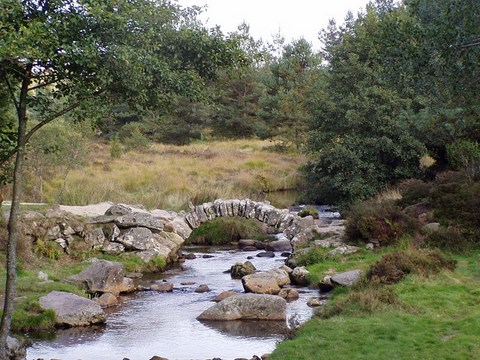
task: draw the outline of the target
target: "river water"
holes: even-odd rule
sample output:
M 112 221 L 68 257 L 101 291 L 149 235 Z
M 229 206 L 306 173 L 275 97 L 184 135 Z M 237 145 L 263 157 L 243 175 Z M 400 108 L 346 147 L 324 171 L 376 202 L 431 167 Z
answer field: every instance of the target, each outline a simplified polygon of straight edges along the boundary
M 239 358 L 251 358 L 254 354 L 260 356 L 273 350 L 278 342 L 284 339 L 286 326 L 284 322 L 252 321 L 216 322 L 203 323 L 195 319 L 199 314 L 214 304 L 213 298 L 223 291 L 232 290 L 241 293 L 243 289 L 240 280 L 233 280 L 226 271 L 236 262 L 245 262 L 248 256 L 254 256 L 250 261 L 261 271 L 282 266 L 284 259 L 277 255 L 275 258 L 260 258 L 255 256 L 257 252 L 245 252 L 222 248 L 190 248 L 183 251 L 191 251 L 198 255 L 196 259 L 186 261 L 180 266 L 141 281 L 161 282 L 165 279 L 174 284 L 174 291 L 170 293 L 140 292 L 129 297 L 109 315 L 105 326 L 81 329 L 77 328 L 58 331 L 54 340 L 36 340 L 28 350 L 27 359 L 57 359 L 110 360 L 127 358 L 131 360 L 146 360 L 155 355 L 165 357 L 171 360 L 221 358 L 225 360 Z M 306 304 L 307 298 L 318 295 L 318 290 L 299 288 L 300 299 L 287 305 L 287 318 L 295 317 L 302 323 L 312 316 L 312 311 Z M 207 284 L 212 291 L 205 293 L 194 293 L 195 288 L 201 284 Z M 193 285 L 180 285 L 193 281 Z

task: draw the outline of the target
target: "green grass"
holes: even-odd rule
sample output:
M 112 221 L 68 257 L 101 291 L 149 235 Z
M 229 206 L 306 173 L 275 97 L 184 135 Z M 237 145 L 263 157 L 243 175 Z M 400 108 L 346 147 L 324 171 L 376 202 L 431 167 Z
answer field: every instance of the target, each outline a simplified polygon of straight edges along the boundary
M 245 219 L 238 217 L 232 217 L 230 218 L 217 218 L 207 222 L 195 229 L 187 240 L 185 244 L 208 245 L 223 245 L 232 243 L 242 239 L 269 240 L 273 239 L 266 234 L 261 222 L 253 219 Z
M 369 289 L 354 289 L 339 291 L 333 296 L 332 303 L 340 302 L 355 292 L 364 291 L 387 291 L 392 292 L 394 301 L 389 305 L 387 300 L 382 306 L 368 309 L 352 306 L 326 318 L 315 317 L 303 326 L 294 339 L 280 343 L 269 359 L 368 359 L 476 359 L 480 353 L 480 255 L 476 254 L 456 256 L 457 266 L 455 272 L 445 271 L 433 276 L 409 275 L 402 281 L 394 285 Z M 374 299 L 376 294 L 364 294 Z
M 309 278 L 311 284 L 315 284 L 322 280 L 324 276 L 333 273 L 337 273 L 356 269 L 365 270 L 372 264 L 380 259 L 383 255 L 394 251 L 393 247 L 382 248 L 375 252 L 364 250 L 363 249 L 356 253 L 351 255 L 330 257 L 326 254 L 333 249 L 329 248 L 323 248 L 317 247 L 311 252 L 300 257 L 300 264 L 304 263 L 308 265 L 307 268 L 310 273 Z

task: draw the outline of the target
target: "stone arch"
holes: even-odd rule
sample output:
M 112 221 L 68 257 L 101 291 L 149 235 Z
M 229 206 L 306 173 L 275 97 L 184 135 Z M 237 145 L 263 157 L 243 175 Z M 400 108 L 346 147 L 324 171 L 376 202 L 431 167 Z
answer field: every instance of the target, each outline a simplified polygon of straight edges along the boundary
M 222 199 L 218 199 L 214 201 L 195 206 L 190 203 L 190 211 L 185 214 L 185 220 L 192 229 L 198 228 L 201 224 L 220 217 L 242 217 L 248 219 L 255 219 L 264 223 L 276 233 L 284 233 L 286 237 L 290 240 L 301 231 L 301 218 L 291 212 L 287 209 L 279 209 L 267 203 L 254 201 L 249 199 L 232 199 L 226 200 Z

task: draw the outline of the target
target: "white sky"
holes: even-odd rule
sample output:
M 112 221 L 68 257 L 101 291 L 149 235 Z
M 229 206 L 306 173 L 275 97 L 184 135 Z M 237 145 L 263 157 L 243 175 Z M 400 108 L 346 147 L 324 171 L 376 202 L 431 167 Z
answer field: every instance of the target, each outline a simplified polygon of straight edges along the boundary
M 209 28 L 219 24 L 224 33 L 235 31 L 240 23 L 245 21 L 250 27 L 250 34 L 257 39 L 261 38 L 268 42 L 272 41 L 272 36 L 280 32 L 286 39 L 287 43 L 294 39 L 303 37 L 313 44 L 314 48 L 319 48 L 318 33 L 321 29 L 326 27 L 330 18 L 334 18 L 338 24 L 342 22 L 349 10 L 356 14 L 360 9 L 364 9 L 369 0 L 237 0 L 177 0 L 178 4 L 185 7 L 195 5 L 202 6 L 207 5 L 207 9 L 201 18 Z

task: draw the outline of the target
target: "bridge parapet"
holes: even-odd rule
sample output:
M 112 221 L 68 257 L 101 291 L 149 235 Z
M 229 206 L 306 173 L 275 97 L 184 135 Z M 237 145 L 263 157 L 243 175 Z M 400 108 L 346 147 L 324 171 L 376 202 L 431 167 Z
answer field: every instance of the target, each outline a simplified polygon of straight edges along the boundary
M 303 219 L 286 209 L 279 209 L 267 203 L 254 201 L 249 199 L 217 199 L 217 200 L 199 205 L 190 204 L 190 211 L 185 215 L 185 219 L 189 226 L 193 229 L 208 221 L 221 217 L 242 217 L 248 219 L 255 219 L 264 223 L 277 233 L 284 233 L 288 239 L 292 239 L 296 235 L 302 230 Z

